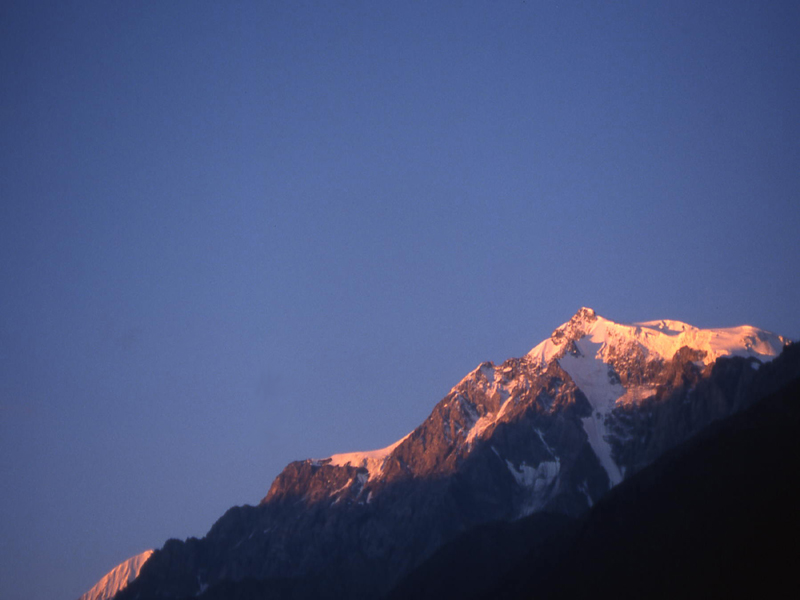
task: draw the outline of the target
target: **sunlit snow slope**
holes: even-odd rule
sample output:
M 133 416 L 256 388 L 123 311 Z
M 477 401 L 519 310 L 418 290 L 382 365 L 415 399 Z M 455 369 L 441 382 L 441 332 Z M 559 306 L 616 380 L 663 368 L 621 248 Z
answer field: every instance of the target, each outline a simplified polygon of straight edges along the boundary
M 676 351 L 685 346 L 705 353 L 703 360 L 704 364 L 710 364 L 720 357 L 727 356 L 753 357 L 765 362 L 775 358 L 787 343 L 783 337 L 748 325 L 717 329 L 701 329 L 682 322 L 671 320 L 660 320 L 629 324 L 616 323 L 597 315 L 592 309 L 582 308 L 573 319 L 558 328 L 551 337 L 533 348 L 527 355 L 545 364 L 562 356 L 565 348 L 563 341 L 585 339 L 596 346 L 596 356 L 606 362 L 612 349 L 620 350 L 635 349 L 641 350 L 647 360 L 667 360 L 673 357 Z
M 148 550 L 121 563 L 104 576 L 100 581 L 87 592 L 80 597 L 79 600 L 107 600 L 111 598 L 118 592 L 126 587 L 132 581 L 137 577 L 142 567 L 154 550 Z

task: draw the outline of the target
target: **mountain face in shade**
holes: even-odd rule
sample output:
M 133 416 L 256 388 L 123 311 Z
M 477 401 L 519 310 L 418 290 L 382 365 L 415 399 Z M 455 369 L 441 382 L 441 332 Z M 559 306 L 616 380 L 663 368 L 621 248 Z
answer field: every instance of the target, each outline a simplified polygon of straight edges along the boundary
M 118 598 L 248 597 L 373 598 L 382 595 L 401 577 L 443 544 L 469 528 L 494 520 L 512 521 L 539 511 L 581 516 L 611 488 L 715 420 L 738 411 L 776 387 L 783 376 L 770 364 L 788 342 L 780 336 L 748 326 L 705 331 L 677 321 L 655 321 L 628 325 L 613 323 L 584 308 L 522 358 L 479 365 L 446 395 L 417 429 L 383 450 L 349 453 L 291 463 L 275 480 L 260 505 L 231 508 L 201 540 L 170 541 L 148 561 L 139 578 Z
M 152 554 L 153 550 L 148 550 L 123 562 L 114 568 L 95 584 L 91 589 L 81 596 L 78 600 L 107 600 L 112 598 L 138 576 L 142 566 Z

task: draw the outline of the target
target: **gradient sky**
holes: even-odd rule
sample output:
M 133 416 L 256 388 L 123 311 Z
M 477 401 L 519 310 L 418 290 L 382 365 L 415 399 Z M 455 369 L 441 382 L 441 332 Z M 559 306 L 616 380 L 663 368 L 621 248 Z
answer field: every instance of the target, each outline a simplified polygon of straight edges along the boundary
M 417 426 L 442 396 L 479 362 L 523 355 L 583 305 L 623 323 L 669 317 L 707 328 L 749 323 L 797 339 L 800 327 L 800 2 L 236 2 L 6 2 L 0 8 L 0 596 L 5 600 L 74 600 L 116 563 L 174 537 L 202 536 L 230 505 L 258 503 L 286 462 L 387 445 Z

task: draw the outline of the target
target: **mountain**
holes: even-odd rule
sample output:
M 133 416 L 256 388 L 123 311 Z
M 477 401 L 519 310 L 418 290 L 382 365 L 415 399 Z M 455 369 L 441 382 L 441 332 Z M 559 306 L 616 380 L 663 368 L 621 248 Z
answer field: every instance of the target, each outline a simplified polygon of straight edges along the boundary
M 143 565 L 153 553 L 153 550 L 148 550 L 125 561 L 118 565 L 97 582 L 91 589 L 81 596 L 78 600 L 107 600 L 112 598 L 138 576 Z
M 749 326 L 702 330 L 677 321 L 655 321 L 625 325 L 605 319 L 584 307 L 526 355 L 499 364 L 484 362 L 453 387 L 416 430 L 384 449 L 294 462 L 285 467 L 259 505 L 234 507 L 218 520 L 204 539 L 171 540 L 148 561 L 140 575 L 118 598 L 259 597 L 306 598 L 373 598 L 383 595 L 402 577 L 447 542 L 475 526 L 499 520 L 512 521 L 540 512 L 580 518 L 612 488 L 714 421 L 737 412 L 788 382 L 799 370 L 797 365 L 774 360 L 788 343 L 783 337 Z

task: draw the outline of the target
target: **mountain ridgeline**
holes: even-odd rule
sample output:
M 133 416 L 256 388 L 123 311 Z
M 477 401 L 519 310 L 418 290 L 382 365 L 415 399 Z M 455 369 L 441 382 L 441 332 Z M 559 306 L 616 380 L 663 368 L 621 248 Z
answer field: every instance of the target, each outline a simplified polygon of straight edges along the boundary
M 532 538 L 557 547 L 566 536 L 555 534 L 586 515 L 607 493 L 713 422 L 743 410 L 800 376 L 800 353 L 782 337 L 750 326 L 705 331 L 677 321 L 655 321 L 628 325 L 611 322 L 584 308 L 526 355 L 498 364 L 482 363 L 453 388 L 414 431 L 385 449 L 293 462 L 276 478 L 260 505 L 231 508 L 202 539 L 170 540 L 145 563 L 138 577 L 115 597 L 119 600 L 162 598 L 381 598 L 442 547 L 468 531 L 491 531 L 497 521 L 513 547 L 528 547 Z

